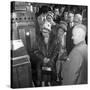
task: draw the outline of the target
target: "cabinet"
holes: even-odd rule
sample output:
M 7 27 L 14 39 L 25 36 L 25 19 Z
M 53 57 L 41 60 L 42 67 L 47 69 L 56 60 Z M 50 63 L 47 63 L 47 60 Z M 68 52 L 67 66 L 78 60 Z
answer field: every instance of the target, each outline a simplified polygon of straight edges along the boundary
M 16 50 L 14 50 L 12 51 L 11 66 L 11 87 L 14 88 L 19 88 L 32 87 L 32 76 L 31 65 L 30 58 L 26 51 L 25 52 L 25 48 L 23 47 L 20 48 Z

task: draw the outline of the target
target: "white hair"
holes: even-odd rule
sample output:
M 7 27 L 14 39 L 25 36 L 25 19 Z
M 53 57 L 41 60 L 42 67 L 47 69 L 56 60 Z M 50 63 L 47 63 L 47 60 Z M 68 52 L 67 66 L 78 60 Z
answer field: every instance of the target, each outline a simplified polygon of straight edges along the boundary
M 82 18 L 83 20 L 82 15 L 78 14 L 75 14 L 75 18 L 79 19 L 78 20 L 78 23 L 82 23 Z
M 79 24 L 77 25 L 73 28 L 73 30 L 77 30 L 77 32 L 81 35 L 84 40 L 86 36 L 86 34 L 87 30 L 86 32 L 86 26 L 82 24 Z

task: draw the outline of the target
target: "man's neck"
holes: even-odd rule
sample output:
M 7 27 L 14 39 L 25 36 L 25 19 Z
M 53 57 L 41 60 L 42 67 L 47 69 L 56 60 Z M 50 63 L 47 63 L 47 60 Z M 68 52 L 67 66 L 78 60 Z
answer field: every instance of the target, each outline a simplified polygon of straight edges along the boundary
M 76 45 L 76 46 L 84 44 L 86 44 L 85 40 L 81 41 L 77 44 Z

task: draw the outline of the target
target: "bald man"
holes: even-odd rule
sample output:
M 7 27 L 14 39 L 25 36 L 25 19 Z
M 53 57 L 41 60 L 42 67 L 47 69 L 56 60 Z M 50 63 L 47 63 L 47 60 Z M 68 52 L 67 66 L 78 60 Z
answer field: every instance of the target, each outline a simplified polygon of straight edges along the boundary
M 80 24 L 81 25 L 77 25 L 73 28 L 72 32 L 72 36 L 73 42 L 75 46 L 70 53 L 68 58 L 67 61 L 64 62 L 63 67 L 62 73 L 63 81 L 63 85 L 71 85 L 75 84 L 73 85 L 78 84 L 87 84 L 87 66 L 88 68 L 87 63 L 87 59 L 88 55 L 87 57 L 88 54 L 87 49 L 88 51 L 87 46 L 85 42 L 86 31 L 86 27 L 84 25 Z

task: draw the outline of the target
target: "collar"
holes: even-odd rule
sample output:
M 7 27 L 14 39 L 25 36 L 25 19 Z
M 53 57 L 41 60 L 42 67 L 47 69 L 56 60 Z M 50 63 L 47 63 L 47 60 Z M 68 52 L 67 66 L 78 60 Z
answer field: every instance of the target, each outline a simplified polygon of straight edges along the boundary
M 82 41 L 76 45 L 76 47 L 82 45 L 87 43 L 84 41 Z

